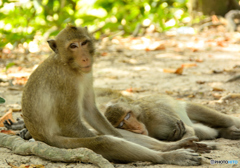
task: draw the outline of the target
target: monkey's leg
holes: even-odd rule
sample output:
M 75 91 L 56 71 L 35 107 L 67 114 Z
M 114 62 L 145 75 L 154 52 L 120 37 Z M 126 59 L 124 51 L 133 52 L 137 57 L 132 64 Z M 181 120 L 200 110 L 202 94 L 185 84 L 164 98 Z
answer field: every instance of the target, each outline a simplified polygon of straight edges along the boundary
M 201 123 L 214 128 L 219 132 L 219 137 L 221 137 L 231 139 L 240 139 L 240 119 L 235 117 L 229 116 L 225 114 L 220 113 L 214 110 L 204 106 L 197 104 L 191 103 L 187 103 L 186 107 L 187 113 L 190 119 Z M 200 126 L 196 128 L 200 130 L 205 130 L 206 134 L 204 134 L 200 133 L 206 137 L 207 133 L 208 135 L 213 134 L 212 138 L 217 137 L 214 132 L 216 132 L 212 129 L 208 128 L 207 131 L 204 127 L 204 129 L 200 129 Z
M 193 120 L 207 125 L 216 128 L 227 128 L 237 124 L 237 126 L 240 126 L 240 119 L 235 118 L 219 112 L 210 108 L 203 106 L 202 105 L 188 102 L 186 105 L 186 108 L 187 114 L 191 120 Z
M 194 124 L 193 127 L 196 135 L 199 139 L 200 140 L 211 140 L 217 138 L 218 134 L 218 131 L 216 129 L 208 127 L 208 126 L 200 124 Z
M 115 137 L 107 135 L 102 136 L 87 138 L 73 138 L 60 136 L 56 136 L 52 137 L 54 144 L 62 144 L 57 147 L 69 148 L 84 147 L 88 148 L 101 155 L 110 161 L 121 162 L 147 161 L 149 161 L 154 163 L 184 165 L 187 166 L 193 165 L 197 165 L 201 164 L 201 159 L 197 153 L 193 153 L 189 150 L 182 149 L 174 151 L 166 152 L 161 152 L 155 151 L 120 138 Z
M 209 140 L 214 139 L 218 136 L 218 132 L 217 130 L 201 124 L 194 124 L 191 126 L 185 125 L 186 131 L 185 135 L 182 137 L 185 138 L 195 136 L 196 136 L 200 139 L 198 140 Z

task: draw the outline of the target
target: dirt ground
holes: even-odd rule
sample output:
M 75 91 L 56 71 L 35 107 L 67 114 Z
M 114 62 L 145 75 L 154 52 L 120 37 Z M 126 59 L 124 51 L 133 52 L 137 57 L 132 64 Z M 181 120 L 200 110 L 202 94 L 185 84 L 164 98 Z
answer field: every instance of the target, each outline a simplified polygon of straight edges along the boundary
M 228 98 L 221 100 L 225 96 L 238 93 L 240 95 L 240 87 L 239 80 L 235 80 L 231 82 L 226 81 L 235 76 L 240 75 L 240 33 L 228 33 L 222 27 L 218 27 L 204 31 L 194 35 L 168 35 L 152 34 L 148 36 L 136 38 L 124 38 L 116 37 L 111 40 L 106 38 L 101 43 L 97 42 L 97 50 L 94 67 L 94 87 L 109 88 L 120 91 L 135 98 L 158 93 L 171 95 L 175 98 L 188 101 L 197 102 L 213 108 L 220 112 L 238 117 L 240 116 L 240 96 Z M 0 80 L 0 96 L 6 98 L 6 103 L 0 106 L 0 117 L 4 115 L 9 109 L 21 109 L 21 103 L 22 87 L 32 70 L 46 57 L 49 52 L 48 47 L 43 45 L 41 52 L 24 54 L 21 50 L 13 52 L 7 50 L 3 50 L 0 60 Z M 218 144 L 219 149 L 206 154 L 202 154 L 203 164 L 196 167 L 240 167 L 240 140 L 227 140 L 222 138 L 211 141 Z M 0 166 L 5 168 L 10 167 L 7 163 L 17 166 L 24 165 L 39 164 L 43 165 L 47 168 L 62 167 L 78 167 L 91 168 L 96 166 L 90 164 L 76 163 L 57 163 L 48 161 L 35 156 L 21 156 L 14 154 L 9 150 L 5 148 L 0 148 Z M 184 167 L 182 166 L 153 164 L 144 162 L 137 162 L 128 164 L 114 164 L 115 167 L 122 168 L 142 167 L 153 168 L 167 168 Z M 222 161 L 226 161 L 236 160 L 239 164 L 220 164 L 210 165 L 211 160 Z M 3 72 L 8 62 L 15 62 L 15 66 L 10 67 L 7 71 Z M 14 112 L 13 116 L 15 119 L 20 116 L 21 112 Z M 98 98 L 97 101 L 102 102 Z

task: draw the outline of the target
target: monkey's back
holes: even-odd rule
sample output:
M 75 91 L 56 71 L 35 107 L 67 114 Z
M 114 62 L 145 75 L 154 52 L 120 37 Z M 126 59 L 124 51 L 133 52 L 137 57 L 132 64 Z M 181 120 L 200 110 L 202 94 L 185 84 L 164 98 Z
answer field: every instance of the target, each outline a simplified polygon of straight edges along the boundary
M 169 131 L 170 132 L 175 129 L 176 125 L 176 122 L 181 119 L 180 118 L 176 112 L 179 108 L 179 104 L 172 97 L 165 95 L 156 95 L 152 96 L 153 95 L 145 97 L 144 97 L 137 100 L 135 103 L 140 105 L 142 107 L 143 111 L 140 120 L 145 124 L 147 129 L 149 132 L 149 136 L 155 137 L 159 137 L 159 139 L 167 139 L 169 135 Z M 159 129 L 159 132 L 154 130 Z
M 31 74 L 25 87 L 23 92 L 22 101 L 22 111 L 25 124 L 30 133 L 34 139 L 46 142 L 48 138 L 49 134 L 54 134 L 61 131 L 62 128 L 58 128 L 58 118 L 64 114 L 65 120 L 59 122 L 65 122 L 71 119 L 78 119 L 77 113 L 73 116 L 69 113 L 73 113 L 73 111 L 76 111 L 75 108 L 71 108 L 77 100 L 73 100 L 72 97 L 77 97 L 73 94 L 77 94 L 77 86 L 72 86 L 69 84 L 77 82 L 71 82 L 74 80 L 78 80 L 78 76 L 69 75 L 68 74 L 71 70 L 66 67 L 62 66 L 60 62 L 54 58 L 53 54 L 37 67 L 37 69 Z M 65 109 L 62 107 L 69 107 L 69 109 Z M 65 111 L 68 111 L 67 116 Z M 70 106 L 66 106 L 67 103 Z

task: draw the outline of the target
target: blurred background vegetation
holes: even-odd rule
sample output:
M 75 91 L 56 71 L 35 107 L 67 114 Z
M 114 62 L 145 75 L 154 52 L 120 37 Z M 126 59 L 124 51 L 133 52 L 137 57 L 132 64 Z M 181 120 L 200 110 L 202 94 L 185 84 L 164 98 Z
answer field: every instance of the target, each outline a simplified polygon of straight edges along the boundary
M 13 48 L 20 43 L 27 44 L 37 36 L 41 37 L 42 41 L 57 34 L 68 23 L 72 23 L 78 26 L 88 26 L 90 31 L 94 33 L 95 38 L 98 39 L 105 35 L 107 35 L 121 31 L 125 35 L 130 35 L 136 30 L 138 26 L 146 27 L 153 24 L 160 33 L 173 27 L 177 27 L 189 24 L 190 20 L 188 7 L 187 3 L 191 2 L 191 9 L 201 6 L 200 2 L 208 5 L 209 0 L 129 0 L 51 0 L 0 0 L 0 49 L 7 45 L 5 44 L 10 44 Z M 237 1 L 235 0 L 210 0 L 214 6 L 217 4 L 222 4 L 226 6 L 224 2 Z
M 8 43 L 12 43 L 13 46 L 19 43 L 29 42 L 37 35 L 42 35 L 46 38 L 52 35 L 54 36 L 60 30 L 68 23 L 72 23 L 78 26 L 88 26 L 91 31 L 95 31 L 94 36 L 98 39 L 103 34 L 107 34 L 121 30 L 127 35 L 132 33 L 138 24 L 143 24 L 144 26 L 148 26 L 152 23 L 156 24 L 158 31 L 164 31 L 174 26 L 178 26 L 188 15 L 186 6 L 187 2 L 186 0 L 122 0 L 118 1 L 112 0 L 47 0 L 0 0 L 0 47 L 4 47 Z

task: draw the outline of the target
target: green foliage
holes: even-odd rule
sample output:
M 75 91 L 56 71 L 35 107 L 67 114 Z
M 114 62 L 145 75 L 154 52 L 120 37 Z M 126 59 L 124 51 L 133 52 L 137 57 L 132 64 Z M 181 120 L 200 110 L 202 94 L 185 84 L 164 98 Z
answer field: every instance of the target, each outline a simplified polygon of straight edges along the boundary
M 4 100 L 1 96 L 0 99 L 0 104 L 6 103 L 5 102 L 5 98 Z
M 152 23 L 158 24 L 157 25 L 160 29 L 160 31 L 164 31 L 168 29 L 165 24 L 168 20 L 172 19 L 176 19 L 176 24 L 173 26 L 178 26 L 177 20 L 178 20 L 175 16 L 175 12 L 180 9 L 184 11 L 186 11 L 186 1 L 184 0 L 183 1 L 179 0 L 130 0 L 116 1 L 112 0 L 110 1 L 102 0 L 98 0 L 94 5 L 95 8 L 102 8 L 106 10 L 107 11 L 107 15 L 103 18 L 102 19 L 106 21 L 107 18 L 115 17 L 116 21 L 115 25 L 122 25 L 126 33 L 131 33 L 135 28 L 138 23 L 143 23 L 145 19 L 149 19 Z M 114 28 L 116 27 L 110 27 L 108 24 L 108 27 L 112 30 L 116 29 Z M 187 15 L 183 15 L 178 19 L 182 19 L 182 18 Z
M 78 26 L 80 25 L 84 26 L 89 25 L 90 30 L 94 30 L 102 26 L 101 33 L 112 32 L 120 29 L 124 30 L 126 34 L 131 34 L 138 23 L 144 23 L 148 18 L 152 23 L 156 24 L 160 31 L 164 31 L 173 26 L 178 26 L 179 22 L 182 18 L 186 16 L 186 0 L 121 0 L 117 1 L 113 0 L 96 0 L 95 2 L 90 0 L 11 0 L 0 0 L 0 48 L 5 46 L 8 43 L 20 43 L 32 41 L 36 33 L 44 34 L 46 32 L 50 33 L 50 36 L 55 34 L 60 30 L 65 27 L 67 23 L 72 23 Z M 169 26 L 165 23 L 171 19 L 175 19 L 175 23 Z M 180 9 L 185 12 L 176 18 L 176 11 Z M 51 28 L 55 27 L 55 29 Z
M 15 63 L 13 62 L 11 62 L 7 64 L 5 70 L 6 71 L 11 67 L 15 65 Z

